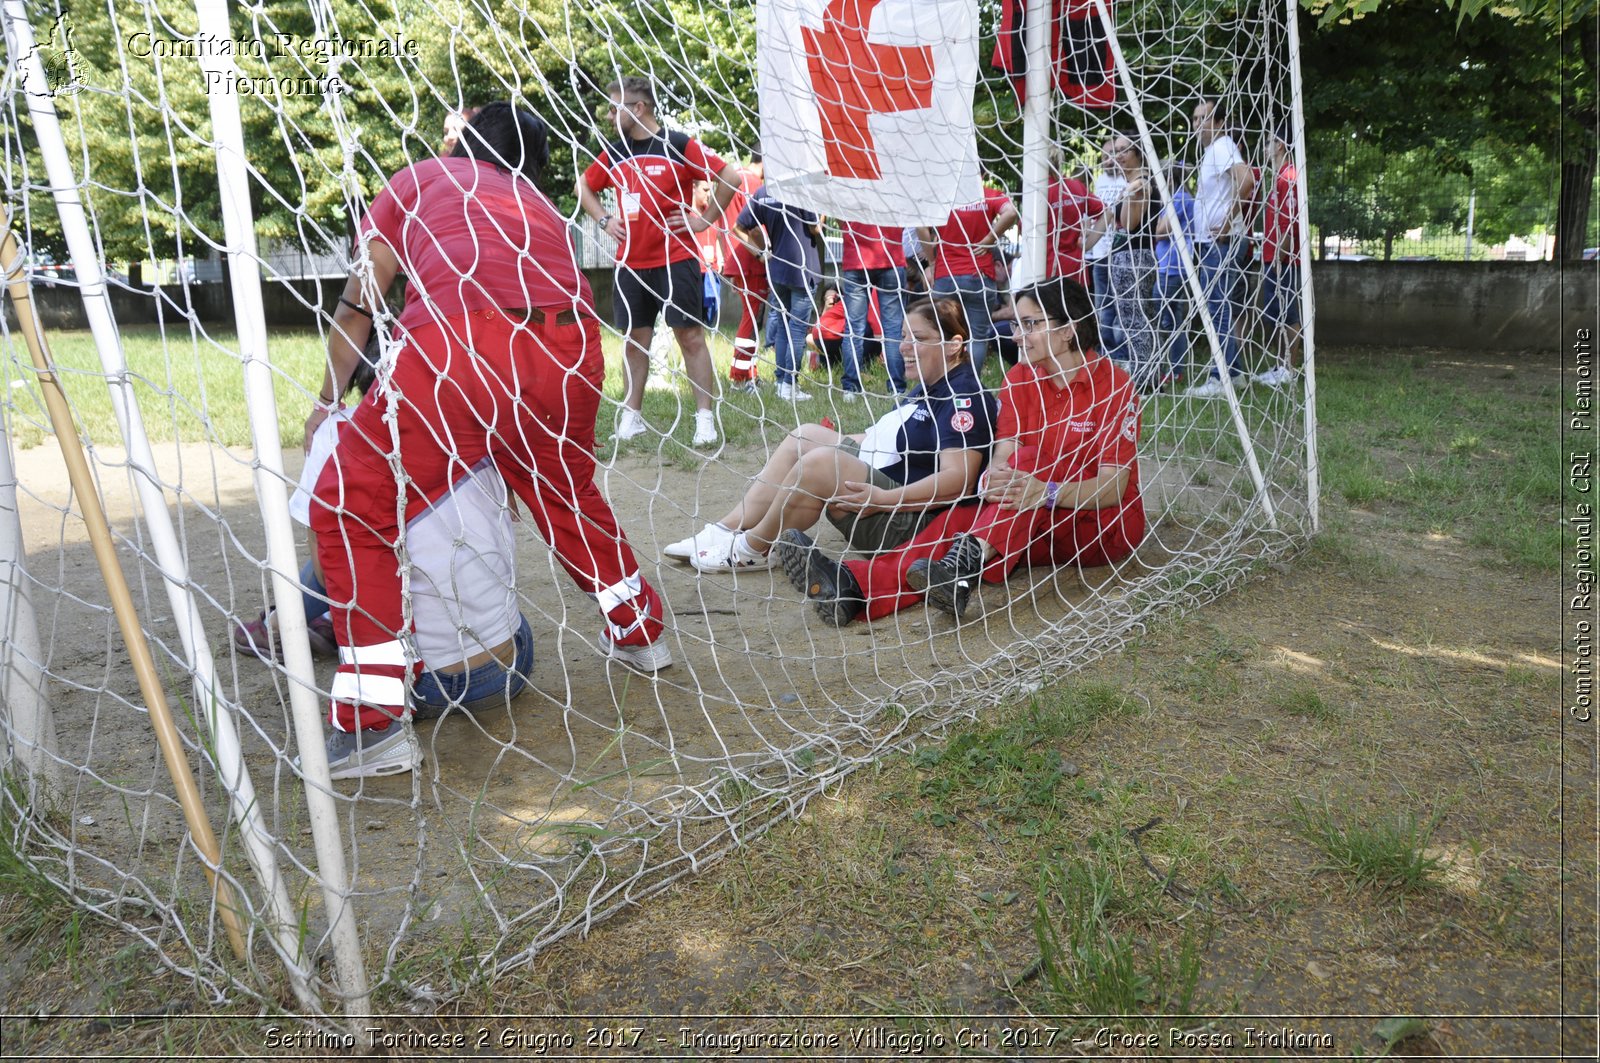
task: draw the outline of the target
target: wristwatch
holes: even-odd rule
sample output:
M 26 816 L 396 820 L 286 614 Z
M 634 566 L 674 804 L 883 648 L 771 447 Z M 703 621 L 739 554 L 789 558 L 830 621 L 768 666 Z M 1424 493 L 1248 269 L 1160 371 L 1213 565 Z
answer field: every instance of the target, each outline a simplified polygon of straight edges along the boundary
M 1049 509 L 1055 509 L 1058 495 L 1061 484 L 1055 481 L 1047 481 L 1044 498 L 1043 507 Z

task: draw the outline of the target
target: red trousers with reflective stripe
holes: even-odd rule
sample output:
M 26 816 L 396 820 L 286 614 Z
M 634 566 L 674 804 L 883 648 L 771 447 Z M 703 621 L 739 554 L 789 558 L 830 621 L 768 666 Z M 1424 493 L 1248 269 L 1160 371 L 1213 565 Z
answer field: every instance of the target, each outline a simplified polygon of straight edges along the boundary
M 765 265 L 753 257 L 740 245 L 733 250 L 725 278 L 733 285 L 741 301 L 742 315 L 736 336 L 734 356 L 729 375 L 731 381 L 738 382 L 757 379 L 758 373 L 755 363 L 755 356 L 761 344 L 769 290 Z
M 399 545 L 402 522 L 435 501 L 458 479 L 486 456 L 492 459 L 511 490 L 522 500 L 554 555 L 582 590 L 612 603 L 607 615 L 613 639 L 623 645 L 647 644 L 661 635 L 661 609 L 654 590 L 639 577 L 637 562 L 609 504 L 594 485 L 594 431 L 605 371 L 598 324 L 589 318 L 557 325 L 553 308 L 543 323 L 523 322 L 517 311 L 476 311 L 411 330 L 386 386 L 371 389 L 339 436 L 339 446 L 318 480 L 311 514 L 341 656 L 340 673 L 361 672 L 364 647 L 379 696 L 333 700 L 332 723 L 341 730 L 381 727 L 404 710 L 403 692 L 396 703 L 388 676 L 405 674 L 393 661 L 392 644 L 404 635 Z M 386 391 L 398 395 L 391 435 Z
M 1130 556 L 1144 537 L 1146 526 L 1142 504 L 1136 495 L 1119 508 L 1089 511 L 1039 509 L 1022 511 L 1006 509 L 994 503 L 955 506 L 937 518 L 904 545 L 865 561 L 845 561 L 867 598 L 866 619 L 878 619 L 922 601 L 923 595 L 908 586 L 905 575 L 915 560 L 942 558 L 952 538 L 966 532 L 989 543 L 998 552 L 985 567 L 981 579 L 993 583 L 1003 582 L 1019 564 L 1056 565 L 1075 563 L 1083 568 L 1112 564 Z

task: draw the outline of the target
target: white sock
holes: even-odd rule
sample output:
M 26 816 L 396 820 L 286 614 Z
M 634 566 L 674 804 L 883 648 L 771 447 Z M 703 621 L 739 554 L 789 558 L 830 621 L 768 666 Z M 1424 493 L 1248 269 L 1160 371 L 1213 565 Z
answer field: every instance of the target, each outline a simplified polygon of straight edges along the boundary
M 757 550 L 750 545 L 748 532 L 740 532 L 733 542 L 732 549 L 732 556 L 733 560 L 756 561 L 762 560 L 768 555 Z

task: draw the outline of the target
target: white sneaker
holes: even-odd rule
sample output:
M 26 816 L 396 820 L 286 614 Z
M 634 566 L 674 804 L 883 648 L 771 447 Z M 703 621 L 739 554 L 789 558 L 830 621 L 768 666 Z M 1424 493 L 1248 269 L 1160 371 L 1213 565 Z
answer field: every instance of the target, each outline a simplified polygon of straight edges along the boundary
M 633 439 L 645 433 L 648 427 L 641 412 L 633 410 L 627 407 L 623 407 L 618 414 L 614 436 L 618 441 L 625 441 Z
M 1295 374 L 1293 370 L 1285 366 L 1279 366 L 1271 370 L 1258 375 L 1254 378 L 1256 383 L 1275 388 L 1286 386 L 1294 380 Z
M 780 401 L 793 402 L 809 401 L 813 396 L 800 390 L 794 383 L 778 383 L 776 387 L 776 396 Z
M 713 410 L 707 409 L 697 411 L 695 415 L 696 427 L 691 446 L 696 447 L 706 447 L 717 443 L 720 438 Z
M 643 672 L 656 672 L 673 665 L 673 659 L 664 635 L 652 643 L 642 646 L 623 646 L 613 642 L 608 631 L 602 629 L 599 639 L 600 648 L 606 656 Z
M 1185 393 L 1186 397 L 1211 399 L 1223 397 L 1226 393 L 1221 379 L 1213 377 L 1188 389 Z
M 733 572 L 769 569 L 777 564 L 773 551 L 763 554 L 749 547 L 747 532 L 741 532 L 726 545 L 698 552 L 690 560 L 690 564 L 698 571 L 705 573 L 720 572 Z
M 853 391 L 844 391 L 842 394 L 842 401 L 848 404 L 853 404 L 861 401 L 861 393 Z
M 699 553 L 725 549 L 731 545 L 738 532 L 719 523 L 708 523 L 699 531 L 689 537 L 670 544 L 663 549 L 663 556 L 675 560 L 689 561 Z

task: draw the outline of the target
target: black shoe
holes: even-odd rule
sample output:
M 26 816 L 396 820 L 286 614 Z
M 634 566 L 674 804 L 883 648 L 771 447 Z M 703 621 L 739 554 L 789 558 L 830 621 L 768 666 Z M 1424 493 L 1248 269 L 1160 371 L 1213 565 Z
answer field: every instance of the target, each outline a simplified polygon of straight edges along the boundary
M 905 580 L 910 589 L 920 593 L 927 591 L 930 580 L 929 571 L 931 563 L 928 558 L 920 558 L 912 563 L 906 573 Z
M 972 591 L 978 585 L 984 564 L 984 552 L 982 544 L 974 537 L 964 534 L 955 537 L 944 556 L 926 566 L 925 573 L 927 598 L 929 602 L 960 620 L 966 611 Z M 908 583 L 912 575 L 908 571 Z
M 773 547 L 776 556 L 793 586 L 807 596 L 819 616 L 832 626 L 844 626 L 856 619 L 865 610 L 865 596 L 857 581 L 843 563 L 829 557 L 817 548 L 809 536 L 795 529 L 782 532 Z

